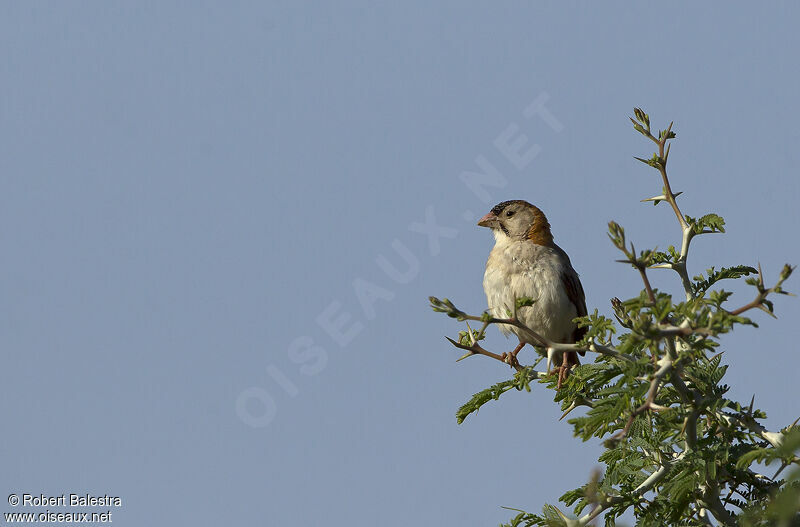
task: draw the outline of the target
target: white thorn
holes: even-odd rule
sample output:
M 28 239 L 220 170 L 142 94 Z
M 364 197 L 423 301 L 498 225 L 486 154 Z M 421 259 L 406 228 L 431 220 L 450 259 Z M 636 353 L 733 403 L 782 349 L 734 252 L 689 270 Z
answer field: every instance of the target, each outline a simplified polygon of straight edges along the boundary
M 468 328 L 470 339 L 471 345 L 475 345 L 476 341 L 471 328 L 468 322 L 465 322 Z
M 667 199 L 666 195 L 662 194 L 663 195 L 655 196 L 653 197 L 640 200 L 641 202 L 656 201 L 666 201 Z M 674 197 L 677 197 L 682 194 L 682 192 L 678 192 L 673 194 Z
M 547 350 L 547 373 L 550 374 L 551 372 L 551 367 L 556 353 L 557 353 L 555 349 L 551 347 L 550 346 Z
M 766 431 L 761 434 L 768 442 L 777 448 L 782 444 L 784 439 L 783 434 L 775 432 L 766 432 Z

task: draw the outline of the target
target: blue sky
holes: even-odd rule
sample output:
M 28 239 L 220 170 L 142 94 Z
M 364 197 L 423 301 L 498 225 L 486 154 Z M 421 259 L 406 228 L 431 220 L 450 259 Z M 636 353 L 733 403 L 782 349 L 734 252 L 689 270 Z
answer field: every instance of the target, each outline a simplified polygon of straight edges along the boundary
M 471 394 L 511 375 L 502 365 L 478 358 L 455 363 L 458 353 L 443 339 L 462 328 L 428 309 L 427 296 L 447 296 L 474 313 L 486 307 L 480 280 L 493 238 L 473 223 L 497 201 L 522 198 L 541 206 L 582 278 L 590 308 L 610 314 L 609 298 L 637 295 L 638 275 L 620 265 L 604 231 L 611 218 L 624 225 L 637 248 L 678 243 L 680 234 L 671 210 L 638 202 L 661 191 L 656 173 L 632 159 L 652 151 L 626 120 L 635 105 L 649 111 L 655 127 L 676 121 L 670 171 L 685 214 L 719 213 L 727 219 L 728 234 L 695 240 L 689 266 L 694 275 L 711 266 L 760 263 L 771 280 L 785 262 L 800 263 L 797 241 L 798 139 L 797 6 L 787 2 L 766 8 L 741 3 L 645 5 L 542 2 L 407 2 L 395 5 L 345 1 L 334 3 L 273 2 L 5 3 L 0 26 L 0 191 L 2 394 L 1 490 L 6 493 L 88 493 L 123 497 L 113 519 L 127 525 L 494 525 L 512 516 L 499 506 L 535 509 L 588 479 L 600 450 L 598 441 L 578 442 L 545 389 L 509 394 L 458 426 L 453 413 Z M 800 414 L 794 393 L 800 359 L 795 351 L 800 301 L 779 297 L 777 321 L 757 314 L 761 329 L 743 328 L 723 340 L 732 395 L 767 410 L 771 430 L 787 425 Z M 492 165 L 503 183 L 475 193 L 461 174 Z M 524 133 L 530 156 L 513 164 L 497 146 Z M 652 275 L 654 287 L 680 294 L 680 284 L 667 272 Z M 501 352 L 514 345 L 494 331 L 487 344 Z M 750 301 L 750 290 L 735 288 L 734 304 Z M 445 228 L 429 240 L 430 224 Z M 524 112 L 536 100 L 544 111 Z

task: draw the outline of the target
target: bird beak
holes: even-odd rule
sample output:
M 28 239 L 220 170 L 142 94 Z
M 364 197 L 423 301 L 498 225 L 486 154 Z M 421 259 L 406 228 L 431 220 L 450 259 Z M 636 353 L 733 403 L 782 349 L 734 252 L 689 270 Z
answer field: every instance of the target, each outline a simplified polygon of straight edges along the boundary
M 477 225 L 483 227 L 494 228 L 497 224 L 498 217 L 492 212 L 489 212 L 478 221 Z

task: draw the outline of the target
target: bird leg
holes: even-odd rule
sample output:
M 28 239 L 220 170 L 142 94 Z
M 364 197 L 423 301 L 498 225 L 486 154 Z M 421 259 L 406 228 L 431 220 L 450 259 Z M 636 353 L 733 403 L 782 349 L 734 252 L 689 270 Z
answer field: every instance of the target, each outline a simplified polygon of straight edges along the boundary
M 563 382 L 567 377 L 572 367 L 581 364 L 576 353 L 572 351 L 568 351 L 563 354 L 562 358 L 561 365 L 558 369 L 558 378 L 557 389 L 560 389 Z
M 502 360 L 512 366 L 516 365 L 514 364 L 519 365 L 517 358 L 518 354 L 525 345 L 526 342 L 520 341 L 514 350 L 510 352 L 504 352 L 501 356 Z
M 568 375 L 569 367 L 566 360 L 562 360 L 562 364 L 558 369 L 558 376 L 557 389 L 560 390 L 562 384 Z

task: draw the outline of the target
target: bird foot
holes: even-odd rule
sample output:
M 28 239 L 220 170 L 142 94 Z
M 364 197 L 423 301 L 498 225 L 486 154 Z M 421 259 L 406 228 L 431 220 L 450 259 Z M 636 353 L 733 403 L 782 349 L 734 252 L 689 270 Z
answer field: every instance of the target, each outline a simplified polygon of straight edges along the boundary
M 515 349 L 510 352 L 504 352 L 501 356 L 502 360 L 511 366 L 516 368 L 520 366 L 520 365 L 517 359 L 518 354 L 525 345 L 525 342 L 520 342 Z
M 557 389 L 561 389 L 562 383 L 567 377 L 569 373 L 570 367 L 566 362 L 567 361 L 562 361 L 562 365 L 558 369 L 558 376 Z
M 557 368 L 558 374 L 558 378 L 557 389 L 560 389 L 564 381 L 569 375 L 572 368 L 580 364 L 577 354 L 574 352 L 565 352 L 561 361 L 561 365 Z
M 506 363 L 515 368 L 520 366 L 515 353 L 511 352 L 505 352 L 501 354 L 501 359 Z

